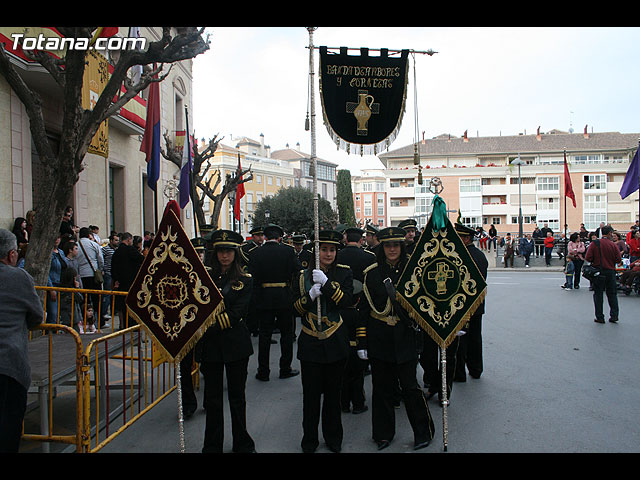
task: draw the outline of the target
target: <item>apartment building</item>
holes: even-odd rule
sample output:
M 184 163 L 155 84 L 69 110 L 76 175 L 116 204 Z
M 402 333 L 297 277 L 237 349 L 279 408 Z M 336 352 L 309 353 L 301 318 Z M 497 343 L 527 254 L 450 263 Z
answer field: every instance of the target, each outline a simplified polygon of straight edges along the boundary
M 300 145 L 297 144 L 295 150 L 288 146 L 284 149 L 275 151 L 271 153 L 271 158 L 286 162 L 294 169 L 295 179 L 295 185 L 307 188 L 313 191 L 313 173 L 311 167 L 311 155 L 300 151 Z M 317 190 L 321 197 L 330 202 L 333 209 L 337 209 L 337 163 L 322 159 L 318 157 L 317 160 L 318 167 L 317 178 Z
M 383 227 L 389 225 L 389 219 L 388 215 L 389 209 L 387 195 L 389 190 L 388 181 L 383 170 L 377 169 L 363 169 L 360 175 L 351 177 L 352 189 L 354 204 L 354 210 L 356 221 L 363 225 L 371 223 L 379 227 Z M 399 200 L 394 200 L 394 207 L 400 207 Z
M 388 187 L 389 225 L 395 225 L 407 218 L 415 218 L 420 225 L 425 225 L 430 215 L 433 196 L 428 187 L 431 177 L 439 177 L 444 188 L 440 195 L 446 202 L 450 219 L 454 221 L 460 211 L 463 223 L 471 227 L 481 226 L 486 229 L 493 223 L 500 233 L 519 232 L 518 218 L 521 207 L 525 233 L 546 223 L 555 231 L 563 231 L 565 222 L 564 158 L 565 151 L 577 207 L 567 198 L 566 221 L 569 231 L 576 231 L 583 222 L 588 230 L 594 230 L 601 222 L 610 223 L 615 228 L 625 232 L 638 217 L 638 191 L 623 200 L 618 193 L 638 145 L 640 134 L 611 132 L 589 133 L 586 126 L 583 133 L 572 133 L 553 130 L 546 133 L 526 134 L 510 136 L 478 137 L 442 135 L 419 143 L 420 166 L 424 183 L 418 183 L 418 168 L 414 163 L 414 145 L 409 145 L 380 155 Z M 511 163 L 518 158 L 524 163 L 519 168 Z
M 289 162 L 279 160 L 270 157 L 270 148 L 264 144 L 264 137 L 261 133 L 259 141 L 246 137 L 230 137 L 228 144 L 220 142 L 212 160 L 211 166 L 207 177 L 211 183 L 214 172 L 219 170 L 222 180 L 214 192 L 219 194 L 227 174 L 235 175 L 239 159 L 243 170 L 250 167 L 253 176 L 252 180 L 244 183 L 245 195 L 240 201 L 241 207 L 240 220 L 234 220 L 233 213 L 233 200 L 229 197 L 225 198 L 218 221 L 219 228 L 224 229 L 234 230 L 246 237 L 253 224 L 253 213 L 257 204 L 265 197 L 275 195 L 279 189 L 294 186 L 297 178 L 293 168 Z M 213 204 L 206 196 L 203 207 L 207 219 L 213 212 Z

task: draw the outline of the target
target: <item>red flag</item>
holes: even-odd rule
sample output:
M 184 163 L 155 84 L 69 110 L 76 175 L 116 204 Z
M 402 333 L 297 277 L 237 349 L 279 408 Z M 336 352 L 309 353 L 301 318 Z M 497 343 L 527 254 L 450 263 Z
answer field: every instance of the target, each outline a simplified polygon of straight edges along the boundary
M 119 32 L 119 27 L 99 27 L 97 32 L 99 37 L 106 38 L 111 37 L 115 35 Z
M 245 195 L 244 183 L 238 183 L 236 188 L 236 192 L 234 208 L 234 216 L 236 220 L 240 221 L 240 202 L 241 198 Z M 242 171 L 240 159 L 240 154 L 238 154 L 238 166 L 237 175 L 240 182 L 242 179 L 241 171 Z
M 571 178 L 570 177 L 566 157 L 566 151 L 564 154 L 564 169 L 565 191 L 565 196 L 572 199 L 574 208 L 576 207 L 575 193 L 572 188 Z

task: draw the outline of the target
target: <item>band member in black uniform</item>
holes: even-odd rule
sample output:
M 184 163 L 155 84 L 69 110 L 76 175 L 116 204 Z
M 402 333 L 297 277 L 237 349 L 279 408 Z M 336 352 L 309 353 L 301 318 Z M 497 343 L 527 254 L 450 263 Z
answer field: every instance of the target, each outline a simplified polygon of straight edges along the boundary
M 249 232 L 252 236 L 252 238 L 241 245 L 240 252 L 244 265 L 248 266 L 250 252 L 255 249 L 260 247 L 264 241 L 264 233 L 262 227 L 254 227 Z M 249 308 L 249 312 L 247 316 L 246 323 L 252 336 L 257 337 L 259 328 L 257 317 L 255 310 L 255 302 L 251 302 Z
M 301 265 L 302 269 L 306 269 L 310 266 L 315 266 L 315 260 L 314 255 L 312 250 L 314 245 L 313 241 L 311 242 L 303 245 L 301 251 L 297 255 Z M 311 239 L 313 240 L 313 235 Z
M 418 340 L 417 333 L 405 310 L 395 300 L 395 287 L 408 260 L 404 243 L 405 231 L 398 227 L 389 227 L 379 232 L 378 238 L 382 244 L 377 257 L 377 262 L 366 269 L 363 290 L 367 302 L 363 308 L 367 310 L 366 341 L 366 350 L 358 352 L 361 358 L 366 357 L 370 360 L 372 373 L 372 416 L 373 438 L 377 443 L 379 450 L 387 447 L 393 439 L 395 432 L 394 398 L 399 383 L 406 412 L 414 434 L 414 449 L 418 450 L 427 446 L 434 437 L 434 426 L 424 394 L 416 379 L 418 358 L 417 351 Z M 389 288 L 385 284 L 385 278 L 390 280 Z
M 180 363 L 181 384 L 182 400 L 183 414 L 186 420 L 194 414 L 197 409 L 197 398 L 194 391 L 192 374 L 194 358 L 194 348 L 186 354 Z M 194 238 L 190 240 L 201 261 L 204 262 L 205 252 L 205 240 L 202 238 Z M 206 267 L 210 272 L 210 267 Z
M 365 228 L 365 237 L 366 245 L 365 249 L 371 252 L 375 255 L 380 245 L 377 236 L 379 230 L 375 225 L 368 223 Z
M 303 394 L 303 436 L 301 444 L 304 453 L 313 453 L 318 445 L 318 426 L 321 420 L 323 437 L 329 449 L 334 452 L 340 452 L 343 436 L 340 407 L 340 392 L 345 363 L 349 354 L 349 340 L 347 328 L 341 316 L 341 311 L 352 305 L 353 279 L 351 270 L 348 266 L 337 264 L 337 252 L 342 236 L 340 232 L 332 230 L 322 230 L 319 236 L 319 270 L 313 266 L 301 271 L 295 286 L 296 298 L 294 308 L 302 317 L 302 327 L 299 339 L 297 356 L 301 363 Z M 317 317 L 317 301 L 321 301 L 322 317 L 319 323 Z
M 211 238 L 214 254 L 211 258 L 210 275 L 223 296 L 223 310 L 216 314 L 215 323 L 211 325 L 197 344 L 197 356 L 201 361 L 201 370 L 205 379 L 204 396 L 204 404 L 206 411 L 206 423 L 202 453 L 222 453 L 224 422 L 223 407 L 224 377 L 226 374 L 229 407 L 231 414 L 233 452 L 242 453 L 255 453 L 255 445 L 246 428 L 246 407 L 245 390 L 249 357 L 254 353 L 249 332 L 244 321 L 251 299 L 252 277 L 244 271 L 239 253 L 242 237 L 238 233 L 227 230 L 215 230 Z
M 416 243 L 417 223 L 415 219 L 407 219 L 403 221 L 397 226 L 405 230 L 405 243 L 408 256 L 411 255 Z
M 357 356 L 358 344 L 358 338 L 357 333 L 361 332 L 365 323 L 358 308 L 360 302 L 366 302 L 362 294 L 362 287 L 364 279 L 364 270 L 376 261 L 375 255 L 361 247 L 364 231 L 358 228 L 347 228 L 344 232 L 346 236 L 346 246 L 337 253 L 337 260 L 339 264 L 349 266 L 352 270 L 354 287 L 353 304 L 342 311 L 341 315 L 349 331 L 350 352 L 345 369 L 341 395 L 341 407 L 343 412 L 351 412 L 358 414 L 368 410 L 365 400 L 364 385 L 364 375 L 367 362 Z
M 482 336 L 482 319 L 484 312 L 484 300 L 471 317 L 468 323 L 463 329 L 466 333 L 461 337 L 457 355 L 457 359 L 454 380 L 465 383 L 466 379 L 465 366 L 468 371 L 470 376 L 476 379 L 480 377 L 483 371 Z M 486 280 L 487 276 L 488 264 L 485 254 L 474 245 L 473 236 L 464 225 L 456 223 L 456 229 L 466 247 L 481 273 Z
M 279 362 L 280 378 L 288 378 L 299 374 L 299 371 L 291 368 L 293 357 L 293 300 L 291 286 L 292 281 L 301 269 L 300 263 L 292 247 L 278 243 L 284 232 L 278 225 L 269 225 L 263 229 L 266 240 L 262 246 L 253 250 L 250 255 L 248 269 L 253 278 L 254 286 L 254 293 L 252 301 L 255 305 L 259 328 L 258 357 L 258 371 L 255 378 L 262 381 L 268 381 L 270 372 L 270 350 L 272 333 L 276 325 L 280 332 L 281 357 Z

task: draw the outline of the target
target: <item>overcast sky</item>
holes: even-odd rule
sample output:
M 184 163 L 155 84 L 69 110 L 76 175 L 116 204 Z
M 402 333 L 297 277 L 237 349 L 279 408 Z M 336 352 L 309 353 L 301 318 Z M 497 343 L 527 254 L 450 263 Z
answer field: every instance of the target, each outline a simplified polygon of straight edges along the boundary
M 414 102 L 418 102 L 418 131 L 428 139 L 446 132 L 459 137 L 467 130 L 469 136 L 534 134 L 539 126 L 542 133 L 556 129 L 581 133 L 586 124 L 589 132 L 617 131 L 623 133 L 640 132 L 640 65 L 638 61 L 639 27 L 520 27 L 516 28 L 490 27 L 320 27 L 313 33 L 314 46 L 427 50 L 439 52 L 432 56 L 416 54 L 417 97 L 414 97 L 414 61 L 410 54 L 407 106 L 399 136 L 390 147 L 390 151 L 413 143 L 415 135 Z M 309 35 L 305 26 L 294 27 L 210 27 L 210 50 L 194 60 L 193 128 L 198 138 L 211 138 L 216 134 L 225 137 L 223 143 L 233 144 L 229 138 L 244 136 L 259 140 L 261 133 L 273 151 L 300 143 L 302 152 L 311 153 L 311 134 L 303 128 L 308 107 Z M 336 150 L 324 126 L 318 89 L 318 51 L 314 55 L 316 111 L 316 155 L 353 170 L 382 167 L 375 157 L 363 157 Z

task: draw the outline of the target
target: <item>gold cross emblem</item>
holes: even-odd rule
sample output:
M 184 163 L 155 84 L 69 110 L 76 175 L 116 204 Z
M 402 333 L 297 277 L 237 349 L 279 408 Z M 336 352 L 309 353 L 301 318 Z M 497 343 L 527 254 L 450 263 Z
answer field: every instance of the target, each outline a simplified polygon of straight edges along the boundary
M 444 262 L 437 263 L 437 270 L 435 271 L 428 272 L 428 280 L 435 280 L 437 286 L 436 293 L 438 295 L 442 295 L 447 292 L 446 285 L 446 280 L 454 277 L 454 272 L 450 269 L 448 264 Z

